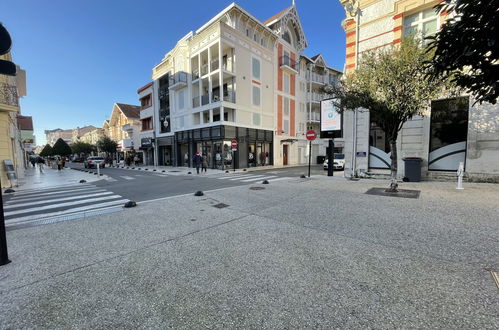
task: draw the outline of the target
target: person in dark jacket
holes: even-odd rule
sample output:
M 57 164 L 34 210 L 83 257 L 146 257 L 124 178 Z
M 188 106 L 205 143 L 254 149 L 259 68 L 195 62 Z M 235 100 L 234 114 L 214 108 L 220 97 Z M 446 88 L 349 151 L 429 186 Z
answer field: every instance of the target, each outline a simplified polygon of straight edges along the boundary
M 208 158 L 206 154 L 205 153 L 202 157 L 202 173 L 204 170 L 205 174 L 207 172 L 208 162 Z
M 196 167 L 197 174 L 199 174 L 200 167 L 202 163 L 202 158 L 199 152 L 195 152 L 197 153 L 193 156 L 193 162 L 195 169 Z

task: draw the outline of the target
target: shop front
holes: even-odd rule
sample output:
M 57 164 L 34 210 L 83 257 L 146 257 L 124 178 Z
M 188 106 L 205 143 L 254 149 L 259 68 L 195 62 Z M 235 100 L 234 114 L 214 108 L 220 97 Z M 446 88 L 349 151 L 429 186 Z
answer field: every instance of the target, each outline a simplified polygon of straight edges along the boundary
M 161 137 L 157 138 L 157 142 L 158 154 L 157 152 L 158 160 L 158 165 L 163 166 L 172 166 L 175 164 L 174 151 L 174 136 L 168 136 L 166 137 Z
M 195 153 L 199 152 L 207 157 L 208 165 L 209 168 L 222 170 L 227 169 L 260 166 L 273 164 L 273 156 L 272 152 L 273 140 L 273 132 L 271 131 L 229 126 L 217 126 L 207 128 L 178 132 L 176 134 L 177 156 L 177 166 L 192 166 L 192 158 Z M 237 152 L 232 150 L 231 144 L 232 139 L 238 142 Z

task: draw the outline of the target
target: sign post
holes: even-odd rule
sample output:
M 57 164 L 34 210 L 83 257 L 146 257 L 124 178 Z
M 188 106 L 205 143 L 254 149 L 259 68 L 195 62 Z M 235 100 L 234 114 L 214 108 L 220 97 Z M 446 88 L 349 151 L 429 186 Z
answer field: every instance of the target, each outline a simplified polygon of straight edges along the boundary
M 1 190 L 0 192 L 0 266 L 10 263 L 8 256 L 7 243 L 6 238 L 5 223 L 3 205 L 3 198 Z M 1 183 L 0 181 L 0 185 L 1 187 Z
M 308 172 L 308 176 L 310 179 L 311 161 L 312 145 L 312 141 L 316 139 L 317 135 L 317 133 L 312 129 L 307 131 L 306 136 L 307 140 L 309 140 L 309 159 Z
M 327 157 L 328 163 L 328 176 L 334 176 L 334 138 L 342 136 L 342 116 L 341 112 L 339 112 L 335 103 L 337 101 L 334 99 L 327 99 L 321 101 L 321 110 L 320 125 L 321 129 L 320 134 L 321 138 L 329 138 Z
M 236 141 L 235 139 L 231 141 L 231 146 L 233 154 L 232 160 L 233 164 L 233 170 L 235 173 L 235 165 L 236 155 L 238 144 L 237 139 Z

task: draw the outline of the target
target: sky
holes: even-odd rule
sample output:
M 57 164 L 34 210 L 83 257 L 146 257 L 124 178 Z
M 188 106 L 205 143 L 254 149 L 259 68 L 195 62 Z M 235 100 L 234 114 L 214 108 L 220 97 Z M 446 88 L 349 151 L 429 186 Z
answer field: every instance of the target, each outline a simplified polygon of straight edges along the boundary
M 109 118 L 114 103 L 138 104 L 137 89 L 151 81 L 152 69 L 175 44 L 184 35 L 199 28 L 232 2 L 219 0 L 206 1 L 201 0 L 20 0 L 13 1 L 1 0 L 0 21 L 8 30 L 13 40 L 12 53 L 14 62 L 27 71 L 27 95 L 21 101 L 21 114 L 32 116 L 38 146 L 45 143 L 44 130 L 59 128 L 67 129 L 89 125 L 101 127 L 104 120 Z M 296 0 L 296 6 L 308 43 L 304 53 L 309 56 L 322 53 L 328 65 L 343 71 L 345 55 L 345 34 L 340 24 L 345 14 L 338 0 Z M 265 20 L 291 5 L 292 0 L 239 0 L 237 4 L 261 21 Z

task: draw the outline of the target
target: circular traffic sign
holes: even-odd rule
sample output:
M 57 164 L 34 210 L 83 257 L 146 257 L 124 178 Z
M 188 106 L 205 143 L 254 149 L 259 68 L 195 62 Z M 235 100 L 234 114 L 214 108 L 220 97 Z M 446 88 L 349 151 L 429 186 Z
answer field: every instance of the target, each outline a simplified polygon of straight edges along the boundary
M 231 144 L 232 149 L 237 149 L 238 144 L 237 140 L 233 140 L 232 139 Z
M 314 131 L 316 130 L 311 129 L 306 132 L 306 136 L 307 140 L 312 141 L 316 139 L 317 135 L 318 134 Z

